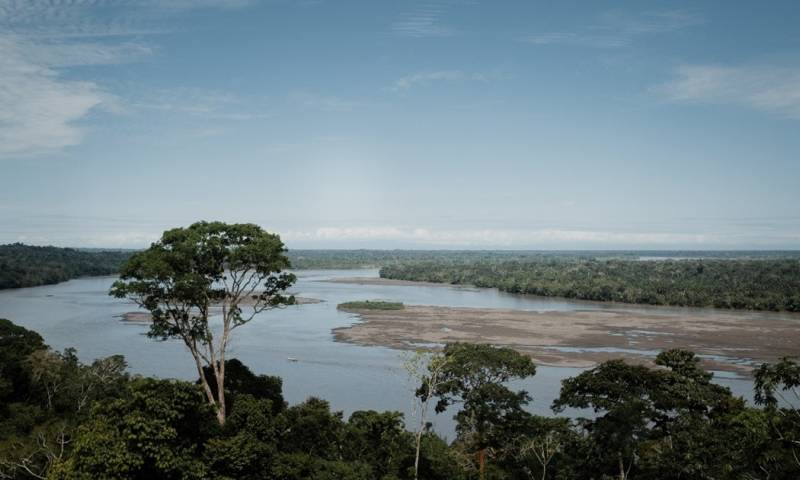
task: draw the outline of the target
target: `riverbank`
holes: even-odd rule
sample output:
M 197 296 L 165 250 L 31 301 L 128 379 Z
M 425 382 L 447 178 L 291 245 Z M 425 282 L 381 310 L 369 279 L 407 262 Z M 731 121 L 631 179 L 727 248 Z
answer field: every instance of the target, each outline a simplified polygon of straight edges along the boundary
M 363 321 L 333 330 L 335 340 L 363 345 L 384 346 L 399 349 L 435 348 L 449 342 L 470 342 L 509 346 L 529 355 L 540 364 L 554 366 L 589 367 L 606 360 L 622 357 L 635 362 L 650 363 L 659 351 L 674 348 L 690 349 L 702 357 L 705 368 L 746 374 L 762 363 L 800 354 L 800 317 L 773 316 L 749 316 L 734 312 L 711 310 L 704 312 L 692 310 L 683 312 L 658 310 L 629 312 L 624 310 L 540 312 L 506 309 L 407 306 L 402 310 L 389 311 L 369 310 L 350 310 Z

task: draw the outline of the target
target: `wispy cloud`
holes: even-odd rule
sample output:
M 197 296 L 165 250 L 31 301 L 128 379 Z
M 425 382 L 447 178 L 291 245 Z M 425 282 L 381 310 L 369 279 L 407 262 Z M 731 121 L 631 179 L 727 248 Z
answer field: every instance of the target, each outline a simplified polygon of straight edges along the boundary
M 730 104 L 743 106 L 763 111 L 800 119 L 800 67 L 750 66 L 689 65 L 677 67 L 674 79 L 653 89 L 657 93 L 673 101 L 695 103 Z
M 112 108 L 116 98 L 91 81 L 64 80 L 59 74 L 55 67 L 112 62 L 120 52 L 98 48 L 86 49 L 81 46 L 70 48 L 65 45 L 58 46 L 59 55 L 48 47 L 35 44 L 16 37 L 0 36 L 0 157 L 33 155 L 54 151 L 80 143 L 84 135 L 84 128 L 76 123 L 94 109 L 105 107 Z
M 140 35 L 166 32 L 164 20 L 190 9 L 209 8 L 237 8 L 252 4 L 251 0 L 74 0 L 68 1 L 34 0 L 24 1 L 0 0 L 0 157 L 22 157 L 54 152 L 81 143 L 87 128 L 84 121 L 90 113 L 99 110 L 118 112 L 125 101 L 91 78 L 79 80 L 66 72 L 72 67 L 95 65 L 111 65 L 138 61 L 151 55 L 155 49 L 150 45 L 130 39 Z M 201 102 L 193 106 L 195 113 L 200 114 L 250 118 L 254 114 L 221 111 Z M 175 103 L 159 102 L 160 107 L 180 109 Z
M 459 70 L 439 70 L 441 71 L 423 72 L 417 73 L 405 76 L 398 79 L 389 87 L 390 91 L 398 92 L 410 89 L 416 86 L 421 86 L 437 82 L 473 81 L 484 82 L 503 78 L 507 77 L 499 72 L 483 73 L 478 72 L 470 73 Z
M 272 112 L 268 111 L 265 106 L 252 99 L 246 99 L 230 92 L 208 89 L 182 87 L 180 88 L 164 89 L 145 93 L 142 98 L 132 100 L 125 105 L 136 111 L 147 110 L 152 110 L 160 112 L 184 115 L 213 120 L 251 120 L 269 118 L 273 116 Z
M 629 45 L 639 36 L 668 33 L 703 24 L 705 20 L 700 15 L 686 10 L 674 10 L 672 11 L 648 12 L 637 14 L 631 14 L 616 12 L 610 12 L 603 15 L 594 24 L 571 31 L 556 31 L 533 34 L 522 39 L 535 45 L 549 45 L 558 44 L 597 48 L 617 48 Z
M 369 105 L 365 102 L 333 95 L 323 95 L 307 92 L 297 91 L 289 94 L 288 98 L 289 102 L 298 107 L 305 110 L 318 110 L 332 112 L 334 111 L 343 112 L 351 111 L 357 108 Z
M 453 28 L 442 23 L 442 18 L 446 11 L 448 2 L 430 2 L 420 6 L 414 10 L 401 14 L 400 18 L 391 25 L 392 32 L 399 36 L 419 38 L 430 37 L 446 37 L 454 35 L 455 32 Z
M 32 36 L 53 38 L 82 37 L 104 37 L 137 35 L 163 33 L 170 30 L 161 22 L 166 18 L 191 10 L 216 8 L 221 9 L 241 8 L 253 4 L 255 0 L 74 0 L 64 1 L 42 0 L 0 0 L 0 26 L 5 32 L 22 33 Z

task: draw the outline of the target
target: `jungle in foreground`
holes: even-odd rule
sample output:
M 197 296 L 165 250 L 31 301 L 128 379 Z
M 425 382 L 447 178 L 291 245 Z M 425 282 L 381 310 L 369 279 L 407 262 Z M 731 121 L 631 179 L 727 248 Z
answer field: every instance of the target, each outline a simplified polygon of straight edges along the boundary
M 52 352 L 37 333 L 0 319 L 0 478 L 138 478 L 343 479 L 414 479 L 415 449 L 419 445 L 418 479 L 520 479 L 524 478 L 567 479 L 636 478 L 648 479 L 749 478 L 794 479 L 800 475 L 800 412 L 793 403 L 800 383 L 800 365 L 789 359 L 756 371 L 756 407 L 710 381 L 712 376 L 699 368 L 692 352 L 677 350 L 661 352 L 656 369 L 611 360 L 564 382 L 553 408 L 557 413 L 566 407 L 582 408 L 588 418 L 545 417 L 529 414 L 524 407 L 532 400 L 528 394 L 509 387 L 508 381 L 536 374 L 531 360 L 510 349 L 451 343 L 441 353 L 417 355 L 410 362 L 418 367 L 419 389 L 410 393 L 423 415 L 427 407 L 457 419 L 457 437 L 449 443 L 426 428 L 424 417 L 404 420 L 397 412 L 359 411 L 345 419 L 317 397 L 289 407 L 281 396 L 282 379 L 253 373 L 236 359 L 227 360 L 228 420 L 220 426 L 198 383 L 130 376 L 122 357 L 114 356 L 82 364 L 74 351 Z

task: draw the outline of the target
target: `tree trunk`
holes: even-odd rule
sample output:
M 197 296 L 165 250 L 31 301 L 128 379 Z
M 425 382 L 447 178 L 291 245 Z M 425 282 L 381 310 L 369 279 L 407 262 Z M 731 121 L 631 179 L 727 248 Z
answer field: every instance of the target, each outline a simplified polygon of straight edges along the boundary
M 216 376 L 218 396 L 217 419 L 220 425 L 224 426 L 226 419 L 226 406 L 225 402 L 224 381 L 225 375 L 224 366 L 224 362 L 219 368 Z
M 415 477 L 414 475 L 415 480 L 418 480 L 419 459 L 420 457 L 421 443 L 422 429 L 420 428 L 416 435 L 415 442 L 416 440 L 416 445 L 415 460 L 414 467 Z
M 217 419 L 220 425 L 224 425 L 225 419 L 224 403 L 221 410 L 219 404 L 214 397 L 213 393 L 209 385 L 204 372 L 202 366 L 199 354 L 194 350 L 189 342 L 186 342 L 187 347 L 189 347 L 190 352 L 194 358 L 196 367 L 199 375 L 200 381 L 207 399 L 210 406 L 216 410 L 217 414 Z M 222 410 L 222 415 L 219 414 Z M 218 380 L 218 385 L 220 384 Z
M 620 480 L 626 480 L 626 473 L 624 467 L 624 463 L 623 459 L 622 454 L 621 452 L 618 452 L 618 460 L 620 475 Z
M 478 453 L 479 473 L 479 478 L 482 480 L 485 478 L 486 452 L 486 448 L 482 448 Z

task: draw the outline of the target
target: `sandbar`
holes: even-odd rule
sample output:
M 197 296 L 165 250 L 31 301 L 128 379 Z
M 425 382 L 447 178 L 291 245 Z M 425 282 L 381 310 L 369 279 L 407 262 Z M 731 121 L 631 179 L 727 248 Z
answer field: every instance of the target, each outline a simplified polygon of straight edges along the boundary
M 401 349 L 436 349 L 449 342 L 470 342 L 512 347 L 531 356 L 539 364 L 556 366 L 589 367 L 606 360 L 620 357 L 638 363 L 650 364 L 659 351 L 674 348 L 689 349 L 700 355 L 705 368 L 746 374 L 764 362 L 772 362 L 782 357 L 800 355 L 800 315 L 769 315 L 709 309 L 638 309 L 634 310 L 618 309 L 539 312 L 507 309 L 443 307 L 435 306 L 407 306 L 402 310 L 348 310 L 358 316 L 355 324 L 333 330 L 335 340 L 363 345 L 375 345 Z

